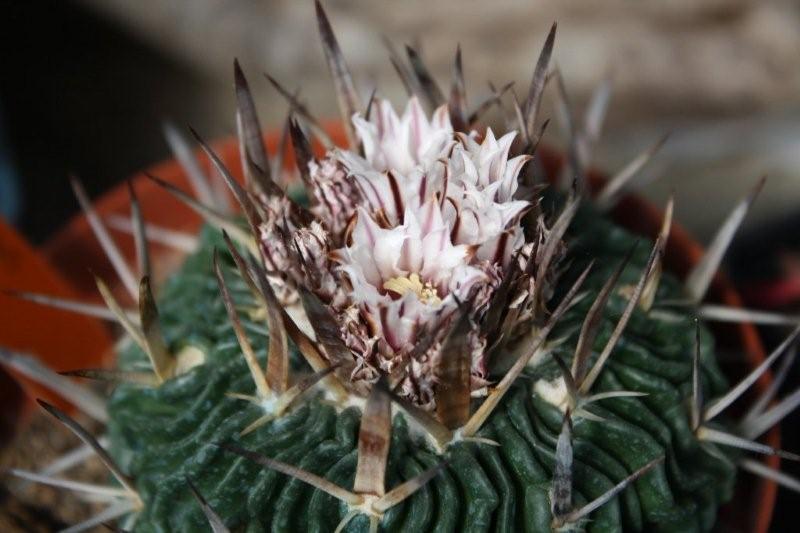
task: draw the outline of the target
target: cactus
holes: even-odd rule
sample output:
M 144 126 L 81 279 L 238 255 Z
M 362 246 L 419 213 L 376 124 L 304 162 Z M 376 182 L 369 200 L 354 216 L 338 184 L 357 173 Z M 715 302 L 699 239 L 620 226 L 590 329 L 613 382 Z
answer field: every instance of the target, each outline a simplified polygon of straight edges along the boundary
M 20 477 L 73 490 L 108 503 L 107 509 L 69 531 L 116 521 L 124 531 L 562 531 L 708 531 L 714 526 L 719 505 L 731 499 L 739 467 L 791 486 L 793 479 L 748 457 L 747 452 L 798 458 L 756 441 L 798 402 L 792 397 L 770 407 L 778 385 L 768 388 L 741 420 L 724 415 L 724 410 L 786 352 L 778 384 L 791 361 L 798 328 L 758 367 L 732 388 L 717 365 L 712 335 L 701 320 L 792 322 L 786 318 L 701 303 L 726 249 L 764 180 L 734 210 L 684 284 L 662 268 L 672 217 L 671 199 L 655 242 L 638 239 L 605 216 L 663 140 L 647 150 L 592 195 L 585 172 L 607 89 L 602 86 L 581 129 L 566 106 L 570 134 L 566 172 L 545 189 L 535 152 L 545 129 L 538 109 L 547 82 L 554 78 L 562 103 L 567 103 L 560 74 L 549 67 L 556 27 L 548 34 L 523 105 L 513 96 L 509 132 L 500 137 L 478 125 L 486 109 L 505 106 L 507 86 L 468 114 L 459 49 L 450 94 L 446 98 L 415 51 L 391 58 L 411 96 L 403 114 L 374 94 L 363 107 L 324 11 L 317 2 L 317 18 L 350 146 L 339 149 L 298 98 L 269 78 L 292 106 L 278 158 L 270 162 L 244 72 L 235 64 L 237 115 L 244 181 L 241 186 L 205 141 L 192 132 L 239 204 L 241 215 L 230 215 L 193 158 L 190 143 L 171 127 L 166 135 L 196 187 L 199 200 L 153 176 L 170 193 L 180 197 L 207 220 L 195 250 L 157 293 L 151 285 L 147 238 L 160 230 L 143 223 L 133 187 L 131 229 L 137 244 L 137 267 L 127 265 L 75 179 L 72 184 L 86 215 L 138 309 L 125 309 L 102 279 L 96 281 L 108 308 L 27 293 L 19 297 L 117 321 L 127 334 L 115 369 L 80 369 L 66 374 L 116 383 L 108 402 L 19 355 L 3 352 L 4 363 L 50 384 L 90 415 L 107 423 L 107 437 L 101 443 L 68 415 L 41 401 L 44 408 L 84 440 L 83 451 L 97 453 L 113 475 L 109 486 L 83 484 L 58 476 L 70 461 L 41 473 L 13 470 Z M 291 139 L 303 191 L 283 187 L 283 147 Z M 308 133 L 327 148 L 322 158 L 314 155 Z

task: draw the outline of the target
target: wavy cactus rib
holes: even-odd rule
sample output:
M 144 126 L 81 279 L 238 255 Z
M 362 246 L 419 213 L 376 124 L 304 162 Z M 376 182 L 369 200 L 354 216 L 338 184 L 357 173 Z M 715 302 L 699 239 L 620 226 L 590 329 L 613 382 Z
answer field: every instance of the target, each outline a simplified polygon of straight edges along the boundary
M 12 471 L 17 476 L 87 494 L 108 507 L 68 531 L 81 531 L 116 518 L 124 531 L 356 532 L 369 531 L 710 531 L 720 505 L 732 498 L 738 466 L 796 490 L 799 481 L 744 456 L 747 451 L 798 460 L 799 456 L 753 441 L 800 403 L 796 393 L 769 407 L 778 387 L 770 387 L 738 424 L 723 414 L 786 351 L 780 380 L 792 358 L 799 327 L 762 363 L 732 388 L 718 367 L 711 332 L 696 317 L 792 324 L 793 318 L 701 304 L 727 247 L 764 181 L 736 208 L 684 286 L 664 270 L 663 257 L 672 221 L 672 199 L 654 243 L 633 236 L 603 215 L 663 141 L 645 151 L 592 199 L 585 174 L 611 92 L 604 81 L 582 121 L 570 110 L 562 76 L 554 73 L 570 131 L 568 171 L 552 178 L 566 187 L 544 190 L 534 154 L 548 122 L 539 120 L 541 98 L 549 80 L 556 25 L 548 33 L 523 106 L 507 84 L 469 114 L 460 46 L 448 101 L 418 52 L 407 46 L 408 64 L 392 49 L 392 62 L 412 96 L 402 116 L 373 91 L 365 110 L 324 9 L 316 2 L 318 24 L 352 150 L 333 148 L 304 103 L 268 77 L 301 119 L 288 118 L 282 143 L 291 138 L 305 194 L 291 197 L 279 185 L 281 164 L 269 161 L 246 76 L 235 62 L 238 131 L 245 185 L 238 183 L 211 147 L 192 131 L 215 168 L 218 183 L 211 185 L 183 137 L 169 126 L 166 137 L 189 173 L 200 200 L 155 177 L 150 177 L 206 218 L 200 237 L 170 235 L 143 220 L 132 186 L 132 218 L 123 223 L 136 242 L 137 266 L 127 266 L 100 218 L 92 210 L 77 180 L 72 183 L 95 233 L 137 306 L 123 307 L 103 280 L 96 281 L 109 310 L 45 295 L 14 293 L 25 299 L 118 322 L 129 336 L 115 369 L 77 369 L 63 374 L 117 383 L 107 405 L 21 355 L 0 350 L 1 360 L 73 399 L 107 424 L 107 437 L 96 439 L 55 407 L 43 406 L 86 444 L 40 472 Z M 157 293 L 151 285 L 148 237 L 194 250 Z M 98 455 L 121 485 L 100 486 L 56 476 L 89 452 Z M 473 123 L 493 105 L 502 107 L 505 92 L 513 93 L 513 109 L 505 114 L 518 131 L 499 137 Z M 245 215 L 237 219 L 214 193 L 224 181 Z M 323 158 L 314 157 L 306 128 L 329 149 Z

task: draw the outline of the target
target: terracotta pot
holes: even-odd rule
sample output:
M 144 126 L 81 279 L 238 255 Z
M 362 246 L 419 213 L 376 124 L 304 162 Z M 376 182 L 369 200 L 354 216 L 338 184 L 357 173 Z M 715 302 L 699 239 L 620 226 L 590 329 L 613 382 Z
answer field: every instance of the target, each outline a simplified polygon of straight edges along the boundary
M 36 355 L 47 365 L 55 370 L 97 365 L 105 355 L 111 356 L 112 333 L 97 320 L 23 301 L 0 292 L 0 345 L 9 349 Z M 0 288 L 46 293 L 66 298 L 81 298 L 80 294 L 71 284 L 69 279 L 60 272 L 38 251 L 33 248 L 9 226 L 0 219 Z M 64 408 L 66 404 L 57 396 L 34 382 L 20 377 L 15 381 L 0 366 L 0 421 L 0 445 L 10 439 L 33 403 L 25 398 L 43 398 Z
M 116 280 L 112 269 L 82 216 L 76 216 L 41 249 L 43 259 L 56 266 L 81 298 L 96 300 L 96 289 L 87 265 L 107 280 Z M 748 475 L 742 474 L 734 500 L 722 509 L 720 521 L 731 529 L 764 533 L 768 531 L 777 492 L 776 484 L 762 479 L 745 479 Z M 191 233 L 195 232 L 201 224 L 199 217 L 142 175 L 132 177 L 147 222 Z M 750 324 L 732 325 L 714 326 L 718 346 L 744 352 L 745 360 L 725 367 L 731 380 L 735 380 L 764 360 L 765 354 L 755 328 Z M 616 221 L 633 232 L 652 238 L 658 233 L 663 216 L 656 207 L 641 197 L 630 195 L 622 199 L 611 215 Z M 683 278 L 702 256 L 703 250 L 678 224 L 673 226 L 666 252 L 666 269 Z M 98 199 L 94 205 L 102 217 L 112 214 L 129 215 L 129 201 L 126 187 L 118 186 Z M 717 275 L 708 294 L 711 300 L 733 306 L 741 305 L 740 297 L 724 275 Z M 149 168 L 148 172 L 189 191 L 189 184 L 176 161 L 166 161 Z M 215 150 L 236 176 L 241 174 L 238 147 L 234 139 L 229 139 L 214 144 Z M 55 358 L 52 353 L 42 353 L 46 362 L 58 368 L 73 366 L 72 362 L 80 360 L 80 364 L 103 364 L 103 347 L 95 355 L 95 360 L 78 359 L 75 352 L 63 352 L 60 359 Z M 164 274 L 180 261 L 180 254 L 156 244 L 152 251 L 156 271 Z M 540 147 L 539 155 L 547 175 L 557 176 L 564 160 L 557 152 Z M 132 261 L 135 254 L 131 237 L 115 234 L 125 255 Z M 345 145 L 345 135 L 339 123 L 330 123 L 328 129 L 337 143 Z M 590 188 L 597 189 L 606 180 L 602 174 L 590 171 Z M 269 151 L 274 152 L 278 143 L 278 132 L 270 132 L 265 139 Z M 767 434 L 766 443 L 779 447 L 780 436 L 779 429 L 775 428 Z M 771 376 L 766 373 L 756 384 L 754 394 L 762 391 L 770 384 Z M 767 457 L 769 466 L 778 467 L 778 457 Z M 115 289 L 120 298 L 128 298 L 118 285 Z M 287 165 L 294 164 L 290 152 L 285 160 Z M 81 355 L 91 357 L 87 350 L 81 350 Z M 37 288 L 46 292 L 46 286 Z

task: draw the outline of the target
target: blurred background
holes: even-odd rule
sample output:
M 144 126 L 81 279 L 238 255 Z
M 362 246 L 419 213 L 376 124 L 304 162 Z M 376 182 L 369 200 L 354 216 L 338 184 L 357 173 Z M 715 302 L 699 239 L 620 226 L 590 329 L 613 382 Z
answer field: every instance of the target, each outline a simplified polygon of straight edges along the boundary
M 545 34 L 554 20 L 559 24 L 554 55 L 577 113 L 581 113 L 594 89 L 605 79 L 612 80 L 613 92 L 605 127 L 592 159 L 595 166 L 614 172 L 667 131 L 673 134 L 641 178 L 650 183 L 643 193 L 662 206 L 669 191 L 676 190 L 676 219 L 705 244 L 731 206 L 766 172 L 768 181 L 729 260 L 729 269 L 753 305 L 795 310 L 800 294 L 790 280 L 800 279 L 800 99 L 800 2 L 787 0 L 608 0 L 601 2 L 562 0 L 517 1 L 411 0 L 400 1 L 332 0 L 325 3 L 342 48 L 366 98 L 374 86 L 399 103 L 404 91 L 387 59 L 384 36 L 396 44 L 415 43 L 442 85 L 448 82 L 456 42 L 461 44 L 471 105 L 490 94 L 487 83 L 517 82 L 518 92 L 526 87 Z M 160 128 L 164 119 L 195 127 L 205 138 L 219 138 L 233 133 L 232 59 L 238 57 L 250 79 L 265 126 L 279 126 L 288 106 L 260 74 L 266 71 L 293 91 L 296 87 L 317 117 L 333 116 L 337 109 L 316 33 L 312 2 L 291 0 L 0 0 L 0 56 L 5 70 L 0 79 L 0 214 L 32 242 L 40 245 L 78 209 L 65 178 L 69 171 L 80 174 L 93 198 L 137 171 L 169 156 Z M 776 532 L 799 500 L 782 492 Z M 800 449 L 796 431 L 786 431 L 785 448 Z M 559 145 L 559 128 L 551 127 L 546 139 Z M 546 101 L 545 116 L 556 116 L 552 98 Z M 761 287 L 777 288 L 768 299 Z M 781 332 L 765 331 L 768 342 Z M 797 426 L 797 416 L 784 426 Z M 800 382 L 796 369 L 791 384 Z
M 381 40 L 385 36 L 396 44 L 415 43 L 442 84 L 448 81 L 456 42 L 463 48 L 470 99 L 473 105 L 489 93 L 487 80 L 499 85 L 514 80 L 524 89 L 547 29 L 554 20 L 560 24 L 554 58 L 564 75 L 571 100 L 579 113 L 594 88 L 609 76 L 614 89 L 604 132 L 594 158 L 596 165 L 613 171 L 666 131 L 674 134 L 648 173 L 662 178 L 646 192 L 661 202 L 671 188 L 677 189 L 677 218 L 702 239 L 709 236 L 729 205 L 764 172 L 771 178 L 753 214 L 752 224 L 771 221 L 792 210 L 800 192 L 796 169 L 800 158 L 800 8 L 796 1 L 712 0 L 633 1 L 609 0 L 599 6 L 592 2 L 564 0 L 517 1 L 407 0 L 389 10 L 385 1 L 341 0 L 327 3 L 345 54 L 365 96 L 376 85 L 384 95 L 398 99 L 403 93 Z M 0 121 L 3 125 L 2 172 L 17 174 L 22 201 L 9 208 L 26 234 L 39 242 L 76 207 L 67 197 L 66 171 L 79 172 L 95 194 L 168 154 L 159 129 L 164 118 L 192 125 L 210 139 L 233 132 L 232 58 L 238 57 L 249 74 L 265 124 L 278 125 L 285 115 L 286 104 L 259 74 L 267 71 L 290 89 L 298 88 L 317 116 L 335 113 L 335 102 L 316 36 L 311 2 L 284 0 L 29 0 L 24 2 L 3 1 L 2 52 L 6 73 L 0 82 Z M 702 213 L 692 206 L 692 198 L 704 200 Z M 557 128 L 550 128 L 550 140 L 558 137 Z M 4 207 L 12 197 L 3 189 Z

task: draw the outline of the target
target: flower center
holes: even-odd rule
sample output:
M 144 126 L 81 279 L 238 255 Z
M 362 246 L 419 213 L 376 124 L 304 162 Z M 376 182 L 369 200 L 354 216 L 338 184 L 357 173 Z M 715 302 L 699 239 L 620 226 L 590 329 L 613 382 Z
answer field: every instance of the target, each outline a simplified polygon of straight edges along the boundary
M 414 292 L 418 297 L 421 302 L 427 304 L 438 305 L 442 302 L 438 295 L 436 290 L 430 282 L 425 282 L 424 284 L 417 273 L 412 273 L 407 276 L 400 276 L 392 278 L 383 283 L 384 290 L 390 291 L 402 297 L 408 292 Z

